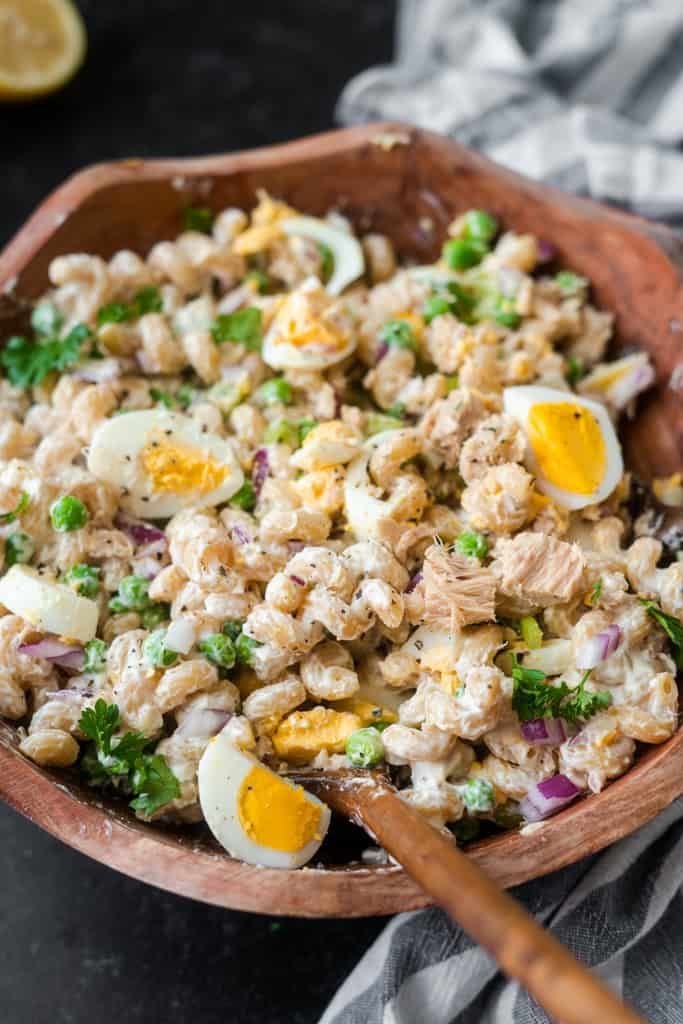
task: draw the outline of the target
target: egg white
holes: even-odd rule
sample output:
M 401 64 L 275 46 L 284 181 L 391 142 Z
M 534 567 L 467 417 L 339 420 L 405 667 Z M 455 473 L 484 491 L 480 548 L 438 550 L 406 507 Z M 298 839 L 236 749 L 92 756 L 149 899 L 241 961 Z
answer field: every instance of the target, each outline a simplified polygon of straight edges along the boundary
M 372 486 L 368 471 L 369 462 L 373 452 L 385 439 L 395 436 L 396 430 L 387 430 L 374 435 L 366 441 L 360 454 L 349 464 L 344 483 L 344 505 L 347 522 L 357 540 L 362 541 L 376 537 L 380 520 L 391 516 L 391 506 L 389 501 L 375 497 L 371 492 Z
M 542 386 L 531 385 L 505 388 L 503 392 L 503 406 L 505 413 L 514 418 L 526 434 L 529 415 L 533 405 L 550 403 L 571 403 L 582 407 L 589 411 L 597 421 L 605 446 L 606 465 L 599 486 L 590 494 L 579 494 L 559 487 L 544 478 L 530 444 L 527 445 L 527 461 L 529 470 L 535 475 L 537 489 L 565 508 L 576 510 L 605 500 L 612 492 L 623 476 L 624 466 L 620 443 L 606 408 L 600 403 L 576 394 Z
M 264 338 L 262 349 L 262 359 L 272 368 L 281 370 L 290 369 L 299 369 L 322 370 L 334 365 L 349 356 L 355 350 L 356 342 L 350 317 L 344 331 L 342 343 L 334 347 L 316 344 L 314 340 L 304 345 L 295 345 L 285 339 L 285 329 L 291 310 L 300 297 L 310 295 L 312 304 L 319 306 L 322 293 L 322 285 L 315 276 L 305 280 L 296 291 L 289 294 L 276 314 Z M 308 320 L 314 322 L 320 319 L 320 314 L 311 309 Z
M 94 638 L 96 634 L 99 612 L 98 604 L 90 599 L 79 596 L 68 586 L 40 575 L 35 569 L 25 565 L 13 565 L 0 580 L 0 601 L 10 612 L 23 618 L 39 630 L 85 643 Z
M 364 273 L 365 266 L 362 246 L 355 236 L 318 218 L 306 216 L 284 219 L 280 224 L 284 233 L 290 236 L 302 236 L 325 245 L 331 250 L 334 260 L 333 272 L 324 286 L 329 295 L 339 295 L 345 287 Z
M 245 479 L 229 441 L 211 433 L 204 433 L 194 420 L 182 414 L 159 409 L 134 412 L 104 420 L 94 432 L 88 452 L 87 460 L 88 468 L 94 476 L 124 489 L 120 507 L 133 515 L 149 518 L 168 518 L 188 505 L 215 506 L 226 501 L 239 490 Z M 210 457 L 228 472 L 219 487 L 208 493 L 155 491 L 152 482 L 143 465 L 143 451 L 155 440 L 179 445 Z
M 326 805 L 310 794 L 305 794 L 306 800 L 320 810 L 319 837 L 311 840 L 298 851 L 290 852 L 274 849 L 254 842 L 245 832 L 240 821 L 238 803 L 241 786 L 246 776 L 255 768 L 270 772 L 268 768 L 254 756 L 235 747 L 225 735 L 219 734 L 209 743 L 199 763 L 198 774 L 199 799 L 204 817 L 215 838 L 231 855 L 249 864 L 282 869 L 291 869 L 300 867 L 311 859 L 320 847 L 330 823 L 330 812 Z M 282 783 L 295 788 L 286 778 L 276 776 Z

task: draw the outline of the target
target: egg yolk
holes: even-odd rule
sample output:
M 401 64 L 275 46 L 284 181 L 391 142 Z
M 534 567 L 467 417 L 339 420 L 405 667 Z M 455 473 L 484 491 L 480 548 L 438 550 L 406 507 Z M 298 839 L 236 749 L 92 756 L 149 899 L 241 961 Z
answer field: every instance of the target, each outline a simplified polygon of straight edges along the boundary
M 350 735 L 362 726 L 360 716 L 347 712 L 340 712 L 319 706 L 307 711 L 294 712 L 282 721 L 272 738 L 276 753 L 283 759 L 295 763 L 308 761 L 323 749 L 330 753 L 342 753 Z
M 321 809 L 309 799 L 302 788 L 289 785 L 266 768 L 254 767 L 245 776 L 238 793 L 237 806 L 240 823 L 245 833 L 254 843 L 271 849 L 289 853 L 298 852 L 313 839 L 321 839 L 320 828 Z
M 224 481 L 229 471 L 228 467 L 223 466 L 210 456 L 199 450 L 169 442 L 161 441 L 149 444 L 141 453 L 143 467 L 155 492 L 170 492 L 176 494 L 194 493 L 207 494 L 219 487 Z
M 563 490 L 577 494 L 590 494 L 598 488 L 605 474 L 607 458 L 603 435 L 596 417 L 584 406 L 571 402 L 539 403 L 532 406 L 527 423 L 527 435 L 539 467 L 539 473 L 546 481 Z

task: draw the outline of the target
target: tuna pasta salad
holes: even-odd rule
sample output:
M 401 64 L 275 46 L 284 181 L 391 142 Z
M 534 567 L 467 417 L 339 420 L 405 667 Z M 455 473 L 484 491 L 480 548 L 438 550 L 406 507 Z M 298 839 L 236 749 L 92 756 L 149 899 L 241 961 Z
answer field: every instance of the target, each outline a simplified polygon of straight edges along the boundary
M 661 744 L 677 727 L 676 670 L 683 665 L 683 572 L 675 532 L 654 536 L 661 509 L 683 505 L 682 476 L 654 481 L 652 494 L 625 472 L 616 426 L 655 376 L 643 352 L 606 361 L 613 316 L 591 305 L 589 280 L 558 265 L 549 243 L 502 228 L 488 211 L 470 210 L 450 224 L 440 259 L 432 265 L 401 264 L 387 236 L 357 235 L 342 214 L 311 218 L 263 192 L 253 210 L 188 208 L 175 241 L 160 241 L 144 256 L 124 249 L 108 260 L 81 253 L 56 257 L 49 267 L 50 285 L 20 335 L 5 339 L 0 355 L 0 715 L 17 723 L 21 752 L 39 765 L 72 770 L 88 785 L 118 794 L 141 818 L 206 824 L 229 853 L 255 864 L 297 868 L 315 856 L 329 826 L 328 808 L 287 778 L 293 768 L 378 768 L 389 772 L 405 800 L 457 841 L 543 819 L 583 794 L 598 792 L 633 763 L 639 744 Z

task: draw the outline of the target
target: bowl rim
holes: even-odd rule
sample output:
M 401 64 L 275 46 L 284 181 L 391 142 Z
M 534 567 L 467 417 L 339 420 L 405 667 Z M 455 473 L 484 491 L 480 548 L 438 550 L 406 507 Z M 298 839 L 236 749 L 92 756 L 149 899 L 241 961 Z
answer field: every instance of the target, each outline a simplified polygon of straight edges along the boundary
M 126 818 L 94 800 L 84 801 L 69 780 L 29 762 L 17 749 L 15 729 L 0 720 L 0 798 L 60 840 L 83 853 L 126 874 L 176 893 L 225 907 L 298 916 L 365 916 L 409 910 L 428 905 L 429 901 L 400 868 L 393 865 L 353 865 L 336 869 L 306 868 L 294 871 L 258 868 L 232 860 L 224 851 L 183 844 L 158 828 Z M 670 230 L 629 214 L 524 178 L 442 136 L 397 122 L 382 122 L 324 133 L 269 147 L 198 158 L 122 160 L 96 164 L 74 174 L 46 198 L 0 254 L 0 295 L 13 292 L 21 274 L 64 221 L 90 197 L 111 185 L 181 178 L 193 183 L 205 177 L 257 172 L 378 145 L 433 145 L 468 162 L 469 167 L 493 172 L 513 188 L 560 202 L 568 211 L 618 224 L 656 244 L 671 262 L 681 261 L 682 243 Z M 664 744 L 648 749 L 625 775 L 610 784 L 602 793 L 580 800 L 549 821 L 469 845 L 468 851 L 502 886 L 513 886 L 558 869 L 599 850 L 641 826 L 683 793 L 683 728 Z M 640 776 L 647 770 L 646 786 Z

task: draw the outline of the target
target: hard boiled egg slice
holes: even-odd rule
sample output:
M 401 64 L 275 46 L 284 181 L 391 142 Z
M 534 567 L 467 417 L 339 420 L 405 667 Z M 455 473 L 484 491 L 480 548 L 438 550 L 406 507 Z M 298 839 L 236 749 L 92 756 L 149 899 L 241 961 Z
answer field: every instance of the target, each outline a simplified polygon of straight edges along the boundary
M 275 316 L 263 342 L 262 357 L 267 364 L 276 369 L 302 369 L 321 370 L 337 363 L 352 353 L 355 349 L 354 324 L 348 311 L 339 302 L 333 305 L 318 279 L 313 277 L 308 279 L 286 297 Z
M 124 489 L 121 507 L 134 515 L 149 518 L 168 518 L 188 505 L 212 506 L 225 502 L 242 486 L 244 478 L 230 443 L 214 434 L 202 432 L 200 426 L 188 416 L 159 409 L 132 412 L 103 421 L 94 433 L 88 453 L 88 469 L 97 477 Z
M 504 411 L 516 420 L 526 434 L 529 469 L 535 474 L 538 489 L 566 508 L 577 509 L 602 501 L 612 492 L 622 477 L 624 468 L 620 444 L 605 407 L 598 402 L 567 392 L 541 386 L 520 386 L 505 389 L 503 393 Z
M 358 239 L 348 232 L 317 218 L 306 216 L 284 219 L 280 225 L 285 234 L 292 236 L 303 236 L 327 247 L 331 251 L 334 262 L 333 271 L 325 285 L 326 292 L 331 295 L 339 295 L 345 287 L 364 273 L 365 265 L 362 247 Z
M 323 803 L 300 787 L 275 773 L 251 755 L 236 748 L 225 735 L 219 734 L 208 745 L 200 761 L 198 771 L 199 797 L 204 817 L 215 838 L 233 856 L 251 864 L 275 868 L 297 868 L 308 862 L 317 852 L 329 827 L 330 811 Z
M 33 568 L 23 565 L 13 565 L 0 580 L 0 601 L 10 612 L 21 617 L 40 630 L 80 642 L 86 643 L 95 637 L 97 627 L 99 610 L 96 602 L 77 595 L 71 588 L 52 579 L 42 576 Z
M 580 382 L 578 386 L 581 393 L 603 399 L 616 409 L 622 409 L 640 393 L 648 388 L 655 382 L 656 374 L 647 353 L 638 352 L 612 362 L 599 364 L 585 377 Z

